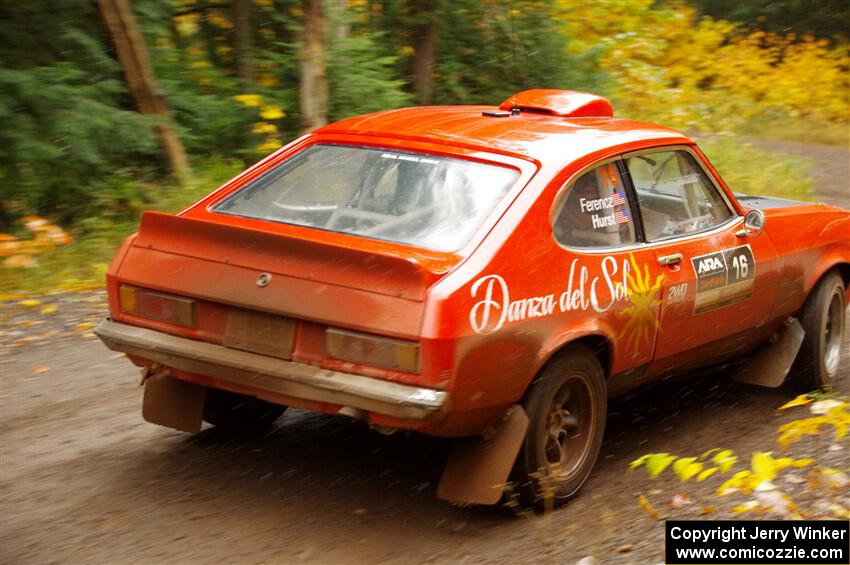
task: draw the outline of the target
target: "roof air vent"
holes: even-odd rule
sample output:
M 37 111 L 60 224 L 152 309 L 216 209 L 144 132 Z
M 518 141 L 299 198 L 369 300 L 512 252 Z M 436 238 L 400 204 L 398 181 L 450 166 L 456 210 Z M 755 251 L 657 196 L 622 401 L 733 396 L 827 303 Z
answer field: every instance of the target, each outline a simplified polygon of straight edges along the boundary
M 517 108 L 521 111 L 563 117 L 613 117 L 613 107 L 609 100 L 595 94 L 568 90 L 540 89 L 521 91 L 510 97 L 500 104 L 499 109 L 507 111 Z

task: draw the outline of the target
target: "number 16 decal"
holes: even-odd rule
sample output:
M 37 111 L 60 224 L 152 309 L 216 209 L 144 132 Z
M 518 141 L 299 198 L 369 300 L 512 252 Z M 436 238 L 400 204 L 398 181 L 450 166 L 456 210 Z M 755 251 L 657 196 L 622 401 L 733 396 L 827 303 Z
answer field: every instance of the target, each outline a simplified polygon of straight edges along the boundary
M 745 245 L 692 258 L 691 261 L 697 277 L 697 290 L 694 309 L 696 315 L 748 299 L 752 296 L 756 269 L 756 263 L 750 245 Z

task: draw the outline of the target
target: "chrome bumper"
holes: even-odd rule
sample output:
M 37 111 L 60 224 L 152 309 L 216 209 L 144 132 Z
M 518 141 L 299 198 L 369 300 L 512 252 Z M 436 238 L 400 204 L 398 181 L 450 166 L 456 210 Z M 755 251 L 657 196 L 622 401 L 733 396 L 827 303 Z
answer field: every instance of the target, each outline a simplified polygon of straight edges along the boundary
M 164 366 L 206 376 L 229 383 L 296 398 L 345 406 L 412 421 L 424 421 L 432 419 L 448 410 L 450 399 L 448 392 L 396 383 L 364 376 L 331 371 L 310 365 L 279 359 L 120 323 L 105 319 L 93 330 L 108 348 L 155 362 Z

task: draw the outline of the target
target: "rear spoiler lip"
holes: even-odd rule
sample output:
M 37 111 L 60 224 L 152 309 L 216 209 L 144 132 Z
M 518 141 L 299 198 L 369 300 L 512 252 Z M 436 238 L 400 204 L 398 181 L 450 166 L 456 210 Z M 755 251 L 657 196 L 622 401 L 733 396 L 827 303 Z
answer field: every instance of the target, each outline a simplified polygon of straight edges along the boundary
M 418 301 L 423 301 L 428 288 L 462 262 L 462 256 L 449 253 L 431 252 L 380 241 L 366 240 L 368 245 L 349 246 L 344 243 L 347 238 L 358 237 L 332 232 L 321 232 L 327 239 L 323 240 L 274 230 L 262 230 L 232 222 L 233 217 L 222 215 L 221 222 L 151 211 L 143 212 L 138 233 L 132 243 L 133 247 L 222 262 L 263 272 L 278 273 L 291 277 Z M 316 231 L 298 226 L 286 226 L 299 228 L 291 231 Z M 238 218 L 240 224 L 261 222 L 257 220 L 246 222 L 244 218 Z

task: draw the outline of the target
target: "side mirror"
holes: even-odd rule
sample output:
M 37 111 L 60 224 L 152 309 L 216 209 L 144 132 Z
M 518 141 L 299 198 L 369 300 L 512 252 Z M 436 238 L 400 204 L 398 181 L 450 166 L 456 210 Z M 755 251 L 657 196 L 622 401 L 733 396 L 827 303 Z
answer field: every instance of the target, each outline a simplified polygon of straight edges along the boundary
M 736 232 L 736 236 L 741 238 L 748 237 L 755 237 L 763 232 L 765 224 L 765 215 L 761 210 L 753 209 L 747 213 L 744 219 L 744 224 L 742 229 Z

